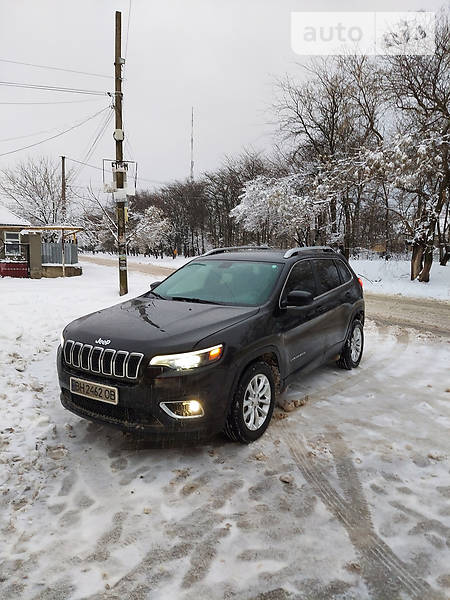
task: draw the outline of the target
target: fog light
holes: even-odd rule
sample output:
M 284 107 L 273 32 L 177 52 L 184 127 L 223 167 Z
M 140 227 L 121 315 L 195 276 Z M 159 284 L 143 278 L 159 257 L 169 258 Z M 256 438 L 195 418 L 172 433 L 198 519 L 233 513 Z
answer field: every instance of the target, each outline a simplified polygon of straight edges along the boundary
M 198 414 L 202 412 L 202 408 L 200 403 L 196 400 L 192 400 L 187 403 L 188 405 L 188 409 L 191 414 Z
M 196 400 L 190 400 L 188 401 L 182 401 L 164 402 L 160 403 L 160 407 L 170 416 L 178 419 L 195 418 L 202 417 L 204 414 L 203 408 L 200 402 Z

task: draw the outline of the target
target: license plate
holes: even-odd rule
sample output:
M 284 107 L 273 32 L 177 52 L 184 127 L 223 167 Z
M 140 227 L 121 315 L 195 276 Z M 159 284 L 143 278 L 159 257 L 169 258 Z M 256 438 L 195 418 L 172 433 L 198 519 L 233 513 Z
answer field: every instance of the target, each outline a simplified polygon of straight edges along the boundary
M 92 399 L 116 405 L 118 404 L 118 388 L 99 384 L 72 377 L 70 379 L 70 391 L 75 394 L 83 396 Z

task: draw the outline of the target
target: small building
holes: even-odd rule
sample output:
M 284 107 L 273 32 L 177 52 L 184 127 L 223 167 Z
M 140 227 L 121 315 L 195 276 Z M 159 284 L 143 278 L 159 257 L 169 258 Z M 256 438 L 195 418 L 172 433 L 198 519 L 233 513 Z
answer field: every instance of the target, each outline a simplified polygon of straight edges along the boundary
M 27 221 L 0 204 L 0 276 L 40 278 L 45 277 L 62 277 L 81 275 L 82 269 L 78 262 L 78 249 L 76 235 L 82 228 L 66 225 L 33 226 Z M 61 240 L 57 242 L 42 241 L 42 236 L 46 234 L 55 234 Z

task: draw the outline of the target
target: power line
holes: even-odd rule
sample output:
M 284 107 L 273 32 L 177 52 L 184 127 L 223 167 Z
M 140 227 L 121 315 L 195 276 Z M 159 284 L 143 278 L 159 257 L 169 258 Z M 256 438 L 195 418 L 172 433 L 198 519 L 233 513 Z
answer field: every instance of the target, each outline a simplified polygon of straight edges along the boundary
M 32 133 L 8 138 L 0 139 L 0 143 L 22 139 L 30 137 L 33 137 L 37 135 L 49 133 L 55 131 L 59 129 L 58 127 L 54 127 L 46 130 L 42 130 Z
M 137 178 L 138 181 L 142 181 L 144 182 L 157 184 L 162 185 L 166 185 L 167 183 L 167 181 L 154 180 L 150 179 L 143 178 L 139 176 Z
M 67 129 L 55 135 L 35 143 L 7 152 L 0 154 L 0 157 L 8 155 L 27 149 L 31 148 L 51 140 L 59 137 L 81 126 L 94 118 L 105 111 L 110 109 L 110 106 L 108 106 L 88 117 L 82 121 Z
M 47 130 L 43 130 L 36 132 L 24 135 L 12 137 L 8 138 L 0 139 L 0 143 L 22 139 L 30 137 L 33 137 L 37 135 L 49 133 L 53 131 L 58 128 L 52 128 Z
M 0 62 L 20 65 L 27 66 L 44 69 L 60 71 L 98 77 L 111 79 L 113 76 L 81 71 L 77 70 L 58 67 L 45 65 L 40 65 L 32 63 L 22 62 L 8 59 L 0 58 Z
M 100 167 L 81 161 L 68 157 L 66 157 L 66 159 L 92 168 L 98 170 L 102 171 L 104 170 Z M 147 179 L 138 176 L 138 181 L 142 181 L 145 182 L 158 184 L 162 185 L 166 185 L 168 183 L 163 181 Z
M 124 141 L 130 155 L 131 160 L 133 160 L 135 159 L 135 155 L 132 147 L 131 146 L 130 141 L 129 143 L 127 136 Z
M 127 21 L 127 29 L 126 36 L 125 49 L 125 53 L 124 57 L 126 61 L 128 46 L 129 32 L 130 24 L 131 12 L 131 8 L 132 0 L 129 0 L 128 16 Z M 126 65 L 126 62 L 125 61 L 125 65 Z
M 104 119 L 100 121 L 99 125 L 95 129 L 93 135 L 87 144 L 81 156 L 84 157 L 81 162 L 88 162 L 88 157 L 92 148 L 93 144 L 95 144 L 97 137 L 103 129 L 105 125 L 108 121 L 110 117 L 111 113 L 107 113 Z M 80 163 L 80 170 L 82 167 Z M 79 172 L 75 175 L 78 176 Z
M 100 91 L 94 90 L 89 90 L 74 88 L 69 88 L 57 86 L 42 85 L 13 82 L 0 81 L 0 85 L 12 87 L 35 89 L 49 91 L 53 91 L 75 93 L 81 94 L 96 95 L 111 95 L 111 92 Z
M 68 157 L 66 157 L 66 159 L 79 164 L 82 165 L 90 167 L 94 169 L 100 170 L 104 170 L 100 167 L 75 159 Z
M 6 102 L 0 102 L 0 105 L 46 105 L 69 104 L 73 104 L 86 103 L 97 102 L 101 99 L 96 99 L 85 100 L 71 101 L 48 101 L 36 102 L 32 101 L 30 102 L 26 101 Z
M 84 159 L 85 164 L 89 160 L 93 153 L 98 143 L 103 136 L 111 120 L 113 115 L 113 110 L 107 115 L 106 119 L 102 122 L 101 126 L 86 153 Z M 84 166 L 82 163 L 73 175 L 73 179 L 76 180 L 79 176 Z

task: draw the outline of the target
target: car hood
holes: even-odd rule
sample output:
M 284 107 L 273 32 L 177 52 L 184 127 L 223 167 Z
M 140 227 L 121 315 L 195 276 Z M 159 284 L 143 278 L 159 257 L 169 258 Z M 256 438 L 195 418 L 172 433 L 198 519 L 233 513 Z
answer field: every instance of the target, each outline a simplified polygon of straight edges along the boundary
M 110 340 L 106 347 L 150 354 L 159 353 L 182 352 L 191 350 L 204 338 L 242 321 L 257 313 L 259 309 L 254 307 L 240 307 L 203 304 L 159 299 L 152 296 L 144 295 L 111 307 L 101 310 L 75 320 L 67 326 L 64 332 L 64 338 L 99 346 Z

